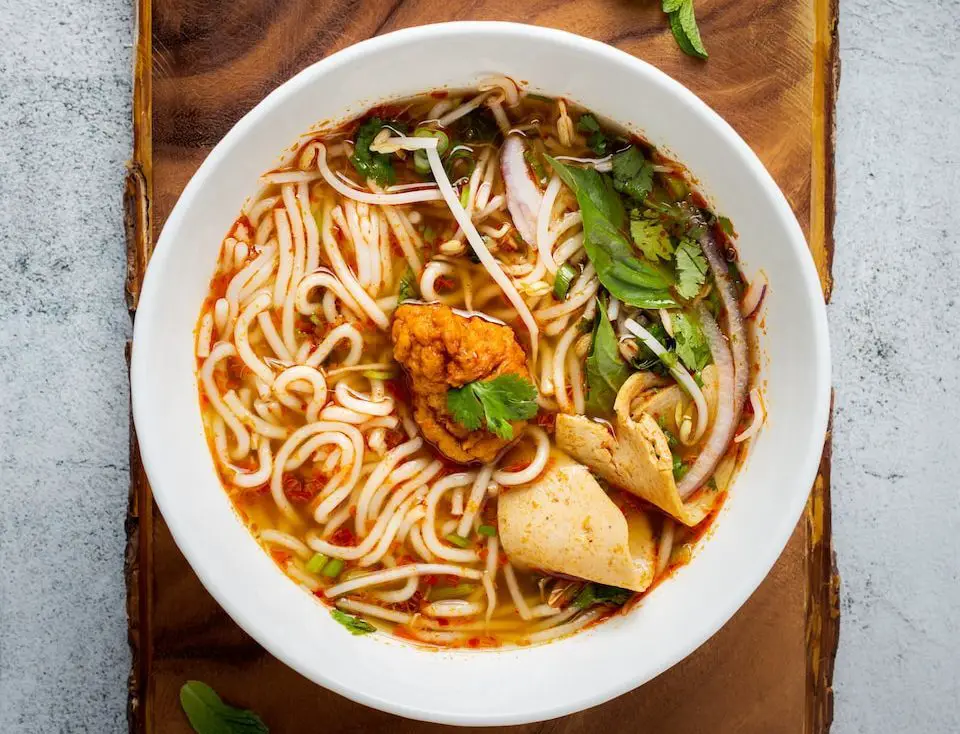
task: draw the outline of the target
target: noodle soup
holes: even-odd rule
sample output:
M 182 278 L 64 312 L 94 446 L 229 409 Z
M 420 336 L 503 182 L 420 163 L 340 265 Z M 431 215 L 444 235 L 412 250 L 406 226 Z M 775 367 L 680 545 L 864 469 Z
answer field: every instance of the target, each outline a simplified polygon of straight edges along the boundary
M 683 562 L 722 504 L 742 448 L 763 425 L 762 403 L 752 381 L 750 318 L 763 300 L 764 285 L 745 286 L 736 264 L 732 224 L 710 210 L 683 168 L 635 137 L 564 100 L 526 94 L 507 78 L 496 78 L 476 89 L 430 94 L 380 107 L 334 130 L 305 137 L 287 167 L 269 172 L 225 239 L 196 334 L 202 414 L 223 487 L 252 532 L 291 579 L 332 609 L 330 613 L 353 635 L 381 630 L 419 643 L 449 647 L 528 645 L 561 637 L 622 611 Z

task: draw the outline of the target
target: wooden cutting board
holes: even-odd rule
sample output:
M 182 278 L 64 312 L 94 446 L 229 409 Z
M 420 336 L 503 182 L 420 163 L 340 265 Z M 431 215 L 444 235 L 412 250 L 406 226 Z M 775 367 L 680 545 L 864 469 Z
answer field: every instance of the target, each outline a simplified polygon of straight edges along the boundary
M 687 85 L 733 124 L 768 167 L 788 197 L 807 235 L 827 298 L 830 292 L 833 210 L 833 114 L 837 81 L 836 0 L 696 0 L 697 16 L 711 58 L 705 63 L 684 56 L 673 41 L 657 0 L 591 0 L 439 2 L 435 0 L 346 1 L 287 0 L 139 0 L 134 99 L 135 147 L 125 194 L 129 257 L 128 298 L 132 313 L 153 244 L 180 191 L 207 153 L 240 117 L 280 83 L 322 57 L 362 39 L 406 26 L 460 19 L 510 20 L 565 29 L 609 43 L 652 63 Z M 831 682 L 838 630 L 838 579 L 830 545 L 829 442 L 805 513 L 775 568 L 746 604 L 720 632 L 686 660 L 643 687 L 595 709 L 550 722 L 515 728 L 519 732 L 616 732 L 825 734 L 832 718 Z M 174 544 L 153 502 L 133 439 L 126 567 L 132 667 L 129 684 L 129 721 L 131 733 L 168 734 L 191 732 L 178 704 L 178 690 L 186 679 L 206 680 L 229 702 L 258 711 L 274 732 L 427 732 L 446 728 L 413 722 L 365 708 L 316 686 L 275 660 L 237 627 L 204 590 Z

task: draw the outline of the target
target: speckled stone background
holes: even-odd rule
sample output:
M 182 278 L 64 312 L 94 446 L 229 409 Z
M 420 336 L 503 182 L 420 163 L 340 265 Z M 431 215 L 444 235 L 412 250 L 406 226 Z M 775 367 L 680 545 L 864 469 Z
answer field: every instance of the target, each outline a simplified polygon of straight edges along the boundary
M 122 298 L 124 262 L 120 201 L 124 163 L 131 149 L 130 117 L 132 12 L 130 0 L 0 0 L 0 471 L 0 733 L 125 732 L 125 682 L 128 666 L 122 566 L 127 485 L 127 379 L 122 351 L 131 329 Z M 835 538 L 843 581 L 843 621 L 836 679 L 835 733 L 960 732 L 960 446 L 956 426 L 960 408 L 960 238 L 957 221 L 960 204 L 960 0 L 841 0 L 842 81 L 839 100 L 836 289 L 830 312 L 834 345 L 836 397 L 834 468 Z

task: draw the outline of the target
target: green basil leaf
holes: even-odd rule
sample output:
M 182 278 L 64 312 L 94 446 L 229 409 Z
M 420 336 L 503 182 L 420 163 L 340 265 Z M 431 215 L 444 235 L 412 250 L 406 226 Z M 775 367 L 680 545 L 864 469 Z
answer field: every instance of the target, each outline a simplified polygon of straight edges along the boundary
M 708 54 L 702 41 L 696 21 L 693 0 L 682 0 L 674 11 L 669 11 L 670 26 L 675 39 L 680 47 L 686 54 L 702 59 L 708 58 Z M 665 7 L 668 0 L 664 0 Z M 671 2 L 671 7 L 676 3 Z
M 617 338 L 606 312 L 606 306 L 600 302 L 598 310 L 598 317 L 593 336 L 591 350 L 585 364 L 586 378 L 588 391 L 586 405 L 588 411 L 600 415 L 606 415 L 612 412 L 618 391 L 630 375 L 630 371 L 620 354 Z
M 548 156 L 544 156 L 563 181 L 574 193 L 581 204 L 581 197 L 585 198 L 592 202 L 599 214 L 606 219 L 615 227 L 623 227 L 626 220 L 626 213 L 621 200 L 609 178 L 603 176 L 593 168 L 583 168 L 565 165 Z
M 577 197 L 583 221 L 584 247 L 600 281 L 611 294 L 625 303 L 643 308 L 663 308 L 677 305 L 669 291 L 673 277 L 662 267 L 639 259 L 622 229 L 626 223 L 626 214 L 621 200 L 608 177 L 604 177 L 593 169 L 583 169 L 566 165 L 548 157 L 550 164 Z
M 213 689 L 206 684 L 198 681 L 189 681 L 180 689 L 180 699 L 181 705 L 192 727 L 197 734 L 269 734 L 269 729 L 257 715 L 250 711 L 235 708 L 224 703 Z

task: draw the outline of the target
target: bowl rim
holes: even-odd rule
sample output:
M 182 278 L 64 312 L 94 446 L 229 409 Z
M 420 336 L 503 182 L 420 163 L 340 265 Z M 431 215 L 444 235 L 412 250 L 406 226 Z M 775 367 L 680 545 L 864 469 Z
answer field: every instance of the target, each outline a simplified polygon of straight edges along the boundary
M 185 186 L 167 220 L 154 248 L 150 264 L 167 260 L 172 254 L 171 232 L 178 229 L 191 200 L 217 166 L 267 111 L 282 101 L 295 96 L 317 76 L 327 74 L 352 63 L 367 53 L 460 33 L 502 35 L 557 42 L 574 51 L 605 57 L 609 61 L 630 67 L 638 74 L 652 77 L 698 113 L 719 134 L 769 193 L 778 218 L 793 233 L 782 246 L 796 249 L 802 243 L 801 266 L 795 276 L 802 281 L 805 308 L 810 308 L 814 341 L 812 366 L 817 399 L 810 409 L 816 429 L 799 464 L 798 480 L 813 486 L 830 417 L 831 363 L 826 308 L 818 275 L 802 231 L 784 194 L 751 148 L 723 118 L 685 86 L 651 64 L 603 42 L 558 29 L 500 21 L 453 21 L 405 28 L 361 41 L 315 62 L 273 90 L 239 120 L 215 146 Z M 368 692 L 347 688 L 321 670 L 309 668 L 263 634 L 243 608 L 232 603 L 229 585 L 211 577 L 203 568 L 203 541 L 191 537 L 175 512 L 165 512 L 162 490 L 153 494 L 175 541 L 208 592 L 239 626 L 280 661 L 310 680 L 353 701 L 408 718 L 464 726 L 512 725 L 551 719 L 599 705 L 644 684 L 687 657 L 724 626 L 754 592 L 782 554 L 809 495 L 795 498 L 791 508 L 792 523 L 770 545 L 771 551 L 742 576 L 727 605 L 685 643 L 677 646 L 674 655 L 652 671 L 623 675 L 619 685 L 567 697 L 548 707 L 487 715 L 456 714 L 399 703 Z M 159 279 L 150 275 L 161 268 L 146 268 L 134 324 L 131 366 L 131 402 L 143 467 L 150 481 L 161 474 L 162 455 L 151 441 L 151 419 L 138 386 L 147 382 L 148 363 L 138 357 L 137 342 L 149 339 L 147 327 L 158 307 Z

